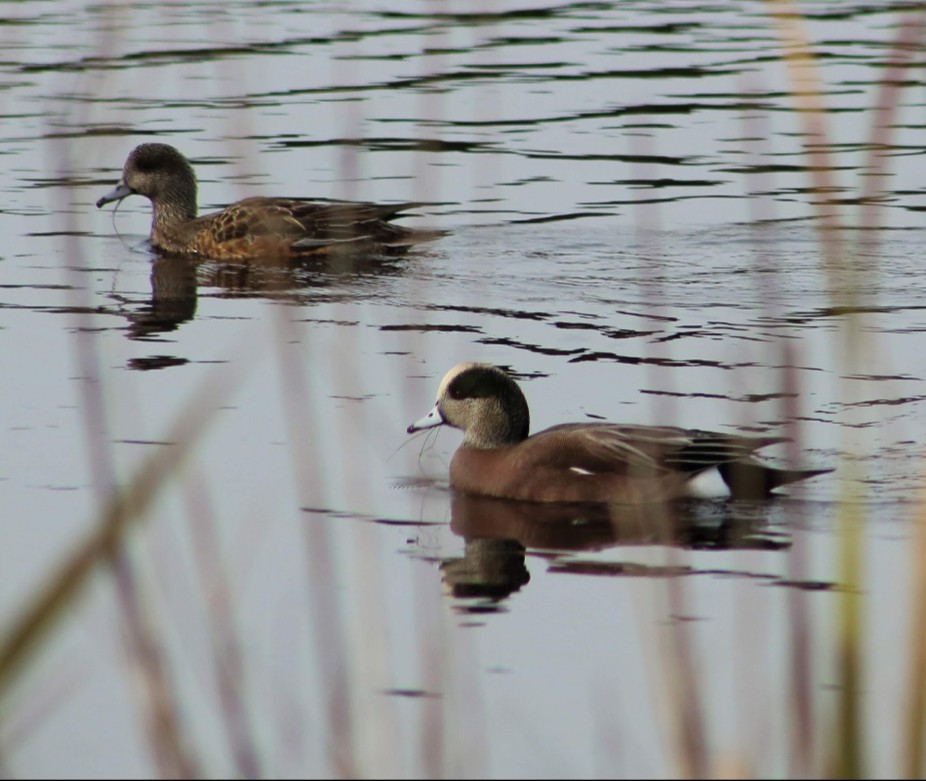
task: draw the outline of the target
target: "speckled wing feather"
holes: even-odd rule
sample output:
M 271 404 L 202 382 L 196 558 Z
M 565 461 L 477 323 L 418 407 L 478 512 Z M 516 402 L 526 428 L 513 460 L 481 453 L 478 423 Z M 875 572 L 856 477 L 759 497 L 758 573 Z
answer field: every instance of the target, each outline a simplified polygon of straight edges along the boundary
M 294 216 L 288 202 L 269 198 L 248 198 L 230 206 L 220 212 L 201 219 L 210 220 L 212 237 L 219 244 L 252 237 L 263 237 L 267 236 L 286 237 L 296 240 L 305 234 L 304 226 Z
M 243 240 L 270 238 L 280 241 L 291 240 L 291 246 L 296 250 L 311 250 L 333 245 L 368 242 L 382 245 L 400 246 L 432 238 L 431 234 L 388 224 L 389 220 L 421 204 L 407 203 L 384 205 L 360 202 L 321 202 L 297 199 L 252 197 L 238 202 L 217 213 L 200 218 L 204 226 L 208 226 L 212 241 L 218 245 Z M 443 233 L 434 231 L 434 239 Z

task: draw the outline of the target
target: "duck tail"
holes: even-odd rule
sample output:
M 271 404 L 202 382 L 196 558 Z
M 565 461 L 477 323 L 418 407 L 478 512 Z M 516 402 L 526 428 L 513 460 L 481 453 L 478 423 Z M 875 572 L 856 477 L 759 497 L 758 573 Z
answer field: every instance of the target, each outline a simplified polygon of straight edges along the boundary
M 718 471 L 731 492 L 733 499 L 761 499 L 770 497 L 775 488 L 834 471 L 832 468 L 816 469 L 782 469 L 771 467 L 752 461 L 742 460 L 718 464 Z

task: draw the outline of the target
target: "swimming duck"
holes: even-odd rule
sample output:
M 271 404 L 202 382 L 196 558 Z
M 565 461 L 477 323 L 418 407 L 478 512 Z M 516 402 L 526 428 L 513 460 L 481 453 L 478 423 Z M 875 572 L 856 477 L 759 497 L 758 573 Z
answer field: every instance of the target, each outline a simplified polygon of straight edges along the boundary
M 833 470 L 788 470 L 765 466 L 752 456 L 757 449 L 787 440 L 773 437 L 748 437 L 664 426 L 625 425 L 593 422 L 561 424 L 529 436 L 529 411 L 525 396 L 515 381 L 502 368 L 482 363 L 462 363 L 451 369 L 440 382 L 436 404 L 428 414 L 408 427 L 408 434 L 446 424 L 463 431 L 463 438 L 450 463 L 450 486 L 457 491 L 520 501 L 636 504 L 688 497 L 691 478 L 716 466 L 735 499 L 766 498 L 774 488 Z
M 415 244 L 434 240 L 444 235 L 446 231 L 414 229 L 390 224 L 392 220 L 422 203 L 404 203 L 384 205 L 362 202 L 317 202 L 294 198 L 252 197 L 237 202 L 217 212 L 197 217 L 197 180 L 191 164 L 176 148 L 164 143 L 144 143 L 132 150 L 124 165 L 122 178 L 114 189 L 97 201 L 97 207 L 137 194 L 147 197 L 152 202 L 153 212 L 150 239 L 154 246 L 168 253 L 220 260 L 241 260 L 263 256 L 294 257 L 324 254 L 334 251 L 363 252 L 402 252 Z

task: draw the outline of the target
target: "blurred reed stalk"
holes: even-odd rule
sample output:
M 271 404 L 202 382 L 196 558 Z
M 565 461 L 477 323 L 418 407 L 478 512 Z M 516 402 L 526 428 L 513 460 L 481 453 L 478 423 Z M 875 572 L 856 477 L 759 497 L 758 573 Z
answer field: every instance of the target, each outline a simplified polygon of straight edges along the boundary
M 860 289 L 856 283 L 845 290 L 840 287 L 841 260 L 846 260 L 837 206 L 828 197 L 836 191 L 832 176 L 833 164 L 829 152 L 823 85 L 815 66 L 813 51 L 801 16 L 788 0 L 767 0 L 772 22 L 780 42 L 791 86 L 791 95 L 803 126 L 804 148 L 813 190 L 816 194 L 814 219 L 831 303 L 846 312 L 842 328 L 844 359 L 849 374 L 863 358 L 859 345 L 860 325 L 857 310 Z M 856 778 L 864 775 L 861 692 L 863 676 L 861 606 L 862 590 L 862 512 L 857 488 L 846 488 L 839 504 L 838 559 L 840 591 L 837 597 L 837 665 L 838 697 L 835 736 L 827 773 L 843 778 Z M 848 474 L 845 486 L 859 486 L 855 459 L 849 458 L 842 463 Z M 846 453 L 856 453 L 856 443 L 846 443 Z
M 822 85 L 802 16 L 789 0 L 766 0 L 784 55 L 792 88 L 792 96 L 804 125 L 804 146 L 815 191 L 820 195 L 815 202 L 819 241 L 832 304 L 843 317 L 843 347 L 847 374 L 855 374 L 871 351 L 861 322 L 868 271 L 845 246 L 836 205 L 827 195 L 836 191 L 830 172 L 835 169 L 830 156 Z M 847 459 L 842 460 L 847 475 L 840 511 L 838 554 L 840 589 L 837 614 L 837 663 L 839 684 L 835 731 L 827 773 L 845 779 L 865 776 L 864 687 L 862 603 L 864 579 L 862 564 L 864 515 L 856 455 L 860 443 L 850 441 L 849 428 L 845 427 Z M 888 54 L 888 61 L 875 102 L 863 182 L 860 186 L 861 224 L 868 244 L 875 247 L 884 187 L 888 176 L 885 153 L 900 100 L 901 70 L 911 66 L 911 55 L 921 49 L 923 20 L 921 8 L 903 18 Z M 926 630 L 921 619 L 926 610 L 926 555 L 915 559 L 912 568 L 917 588 L 912 595 L 914 624 L 911 649 L 910 703 L 907 715 L 906 744 L 899 763 L 907 775 L 918 778 L 922 770 L 922 743 L 924 678 L 922 660 L 926 659 Z M 921 520 L 916 535 L 922 535 Z
M 899 773 L 906 778 L 914 779 L 924 777 L 924 728 L 926 724 L 926 489 L 920 495 L 915 514 L 914 534 L 910 551 L 910 565 L 913 576 L 910 621 L 910 648 L 908 674 L 908 691 L 904 726 L 899 737 Z
M 920 66 L 914 60 L 922 51 L 926 8 L 921 8 L 902 17 L 889 51 L 888 60 L 875 102 L 867 159 L 863 169 L 866 173 L 861 198 L 862 222 L 871 256 L 877 257 L 881 210 L 885 199 L 884 190 L 889 176 L 886 155 L 899 108 L 906 70 Z M 899 748 L 898 772 L 906 778 L 921 778 L 924 771 L 924 724 L 926 720 L 926 492 L 921 492 L 915 512 L 910 566 L 911 578 L 911 603 L 907 713 L 901 715 L 901 744 Z
M 243 778 L 253 779 L 265 777 L 257 748 L 257 743 L 246 696 L 245 675 L 240 635 L 235 624 L 230 584 L 221 560 L 221 547 L 216 520 L 205 478 L 194 469 L 187 480 L 187 513 L 192 547 L 208 617 L 215 678 L 229 746 L 238 775 Z
M 352 778 L 358 776 L 357 753 L 347 666 L 348 651 L 346 633 L 338 602 L 335 556 L 329 526 L 324 523 L 305 522 L 303 526 L 309 588 L 308 601 L 312 611 L 310 622 L 321 669 L 319 678 L 323 686 L 321 697 L 325 705 L 329 767 L 333 777 Z M 319 473 L 323 467 L 309 437 L 299 433 L 320 430 L 318 416 L 323 408 L 312 403 L 312 395 L 305 377 L 303 355 L 293 353 L 293 345 L 300 344 L 294 320 L 288 316 L 287 308 L 279 306 L 276 327 L 277 362 L 281 375 L 281 385 L 284 394 L 283 403 L 293 436 L 289 437 L 294 483 L 301 487 L 305 484 L 304 476 Z M 314 506 L 319 497 L 305 497 L 300 487 L 300 501 L 304 507 Z
M 692 612 L 691 598 L 683 578 L 669 576 L 655 580 L 655 615 L 668 614 L 669 624 L 657 643 L 657 656 L 667 685 L 662 686 L 668 713 L 671 741 L 669 753 L 677 774 L 684 778 L 706 778 L 714 774 L 715 757 L 709 756 L 705 700 L 694 639 L 695 631 L 688 618 Z M 663 283 L 664 273 L 662 266 L 664 255 L 659 246 L 661 224 L 658 204 L 651 204 L 648 209 L 638 208 L 635 216 L 637 255 L 649 270 L 649 284 L 640 292 L 650 316 L 671 318 L 664 306 L 666 299 Z M 646 507 L 645 517 L 654 530 L 654 540 L 660 543 L 661 564 L 669 570 L 682 566 L 683 554 L 673 542 L 677 520 L 670 505 L 659 503 Z M 634 179 L 642 181 L 658 178 L 652 169 L 657 158 L 650 134 L 632 134 L 629 139 L 634 165 Z M 653 420 L 668 421 L 677 419 L 675 396 L 661 394 L 651 397 Z M 650 363 L 645 367 L 651 378 L 650 386 L 667 390 L 665 381 L 655 376 L 655 364 Z M 612 523 L 619 529 L 627 509 L 616 506 L 611 513 Z M 672 343 L 664 342 L 663 349 L 670 352 Z
M 816 741 L 813 726 L 813 707 L 811 666 L 813 635 L 806 594 L 798 589 L 788 588 L 786 598 L 790 623 L 788 668 L 790 672 L 789 693 L 791 723 L 788 730 L 790 737 L 789 775 L 794 778 L 809 777 L 813 774 Z M 787 462 L 790 468 L 800 468 L 802 439 L 799 420 L 800 379 L 795 368 L 800 364 L 796 348 L 790 340 L 781 340 L 779 358 L 781 381 L 782 416 L 789 442 L 785 444 Z M 767 250 L 761 246 L 761 226 L 774 224 L 776 218 L 772 202 L 767 199 L 749 198 L 750 222 L 754 236 L 754 265 L 765 302 L 781 301 L 782 289 L 779 269 L 780 257 L 772 250 Z M 773 153 L 767 140 L 773 137 L 766 116 L 743 115 L 744 136 L 747 140 L 747 158 L 746 163 L 748 192 L 769 193 L 775 191 L 774 174 L 763 167 L 762 162 Z M 797 582 L 807 579 L 808 567 L 806 546 L 802 544 L 790 545 L 787 556 L 787 575 L 790 580 Z M 805 519 L 804 506 L 797 504 L 790 522 L 801 524 Z M 763 91 L 756 86 L 743 84 L 742 94 Z M 780 317 L 780 312 L 768 311 L 769 318 Z

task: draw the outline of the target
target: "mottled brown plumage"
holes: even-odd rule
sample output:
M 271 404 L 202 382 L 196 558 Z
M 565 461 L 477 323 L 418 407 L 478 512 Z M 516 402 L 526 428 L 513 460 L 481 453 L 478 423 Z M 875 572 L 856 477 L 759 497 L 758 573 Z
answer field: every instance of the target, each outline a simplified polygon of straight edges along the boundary
M 465 435 L 450 464 L 450 483 L 454 489 L 469 493 L 525 501 L 548 502 L 642 503 L 669 500 L 689 495 L 689 482 L 695 476 L 716 466 L 735 498 L 763 498 L 774 488 L 832 470 L 783 470 L 763 465 L 752 456 L 756 450 L 784 440 L 771 437 L 753 438 L 671 427 L 584 423 L 556 425 L 529 437 L 529 407 L 518 385 L 502 370 L 491 365 L 468 363 L 451 368 L 440 384 L 436 405 L 428 415 L 407 428 L 409 433 L 445 424 L 461 429 Z
M 114 190 L 98 200 L 97 207 L 133 194 L 143 195 L 151 201 L 153 210 L 150 238 L 153 245 L 168 253 L 223 260 L 241 260 L 259 257 L 298 257 L 333 252 L 402 252 L 412 245 L 433 240 L 445 235 L 444 231 L 411 229 L 390 223 L 404 212 L 422 204 L 406 203 L 383 205 L 361 202 L 319 202 L 290 198 L 252 197 L 237 202 L 218 212 L 197 217 L 197 184 L 195 174 L 188 160 L 172 146 L 158 142 L 138 145 L 130 154 L 123 169 L 123 177 Z

